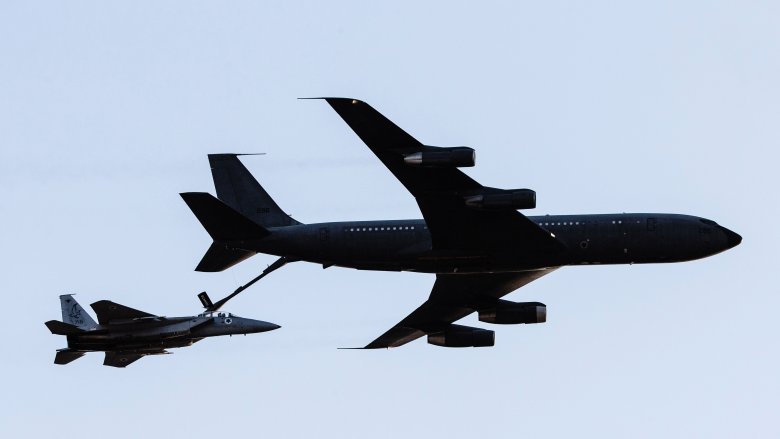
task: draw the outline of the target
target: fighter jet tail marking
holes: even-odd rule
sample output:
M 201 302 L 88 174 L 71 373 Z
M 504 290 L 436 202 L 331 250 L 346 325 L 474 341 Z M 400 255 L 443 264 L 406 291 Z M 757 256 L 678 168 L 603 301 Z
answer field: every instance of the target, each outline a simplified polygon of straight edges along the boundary
M 89 329 L 94 328 L 97 324 L 75 299 L 72 294 L 60 295 L 62 315 L 62 322 L 84 329 Z

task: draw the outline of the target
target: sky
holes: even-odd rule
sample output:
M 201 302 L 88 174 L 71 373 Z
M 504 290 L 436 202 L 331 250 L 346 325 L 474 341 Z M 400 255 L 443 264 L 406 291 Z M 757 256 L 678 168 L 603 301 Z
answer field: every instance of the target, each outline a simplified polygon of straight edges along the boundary
M 772 1 L 613 2 L 609 1 L 487 2 L 117 1 L 0 1 L 0 289 L 7 313 L 0 323 L 4 361 L 0 362 L 0 436 L 44 437 L 249 434 L 261 437 L 681 437 L 777 437 L 780 377 L 777 263 L 780 118 L 780 5 Z M 417 341 L 396 350 L 337 350 L 367 344 L 426 300 L 434 279 L 430 274 L 369 272 L 296 263 L 274 273 L 229 303 L 229 312 L 282 325 L 270 333 L 206 340 L 168 356 L 144 358 L 126 369 L 102 367 L 102 354 L 90 354 L 64 367 L 52 364 L 55 350 L 66 346 L 63 337 L 51 335 L 42 322 L 60 318 L 59 294 L 74 293 L 83 306 L 104 298 L 155 314 L 177 316 L 199 313 L 198 291 L 219 298 L 253 277 L 275 259 L 261 254 L 219 274 L 192 271 L 211 241 L 177 193 L 213 190 L 207 153 L 264 152 L 243 161 L 283 209 L 302 222 L 420 218 L 415 201 L 324 102 L 295 99 L 313 96 L 362 98 L 426 145 L 475 147 L 478 165 L 465 172 L 486 186 L 536 189 L 539 214 L 641 212 L 683 213 L 709 218 L 743 235 L 742 245 L 708 259 L 676 264 L 564 268 L 508 296 L 511 301 L 542 301 L 549 307 L 547 324 L 491 327 L 469 316 L 461 323 L 497 330 L 494 348 L 445 349 Z

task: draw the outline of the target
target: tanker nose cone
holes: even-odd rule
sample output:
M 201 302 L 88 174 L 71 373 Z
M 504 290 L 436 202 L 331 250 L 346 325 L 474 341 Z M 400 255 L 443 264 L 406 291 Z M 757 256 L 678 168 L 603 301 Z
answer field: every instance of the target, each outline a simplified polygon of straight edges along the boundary
M 728 245 L 728 248 L 732 248 L 740 244 L 743 238 L 738 234 L 726 228 L 721 226 L 722 230 L 726 236 Z

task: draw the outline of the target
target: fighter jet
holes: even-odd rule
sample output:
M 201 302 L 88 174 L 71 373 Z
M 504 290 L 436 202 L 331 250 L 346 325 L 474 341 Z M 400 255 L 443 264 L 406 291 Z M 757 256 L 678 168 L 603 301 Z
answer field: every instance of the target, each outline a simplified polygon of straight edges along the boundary
M 57 351 L 54 363 L 62 365 L 67 364 L 81 357 L 87 352 L 104 351 L 106 356 L 103 365 L 122 368 L 148 355 L 170 354 L 166 348 L 176 348 L 189 346 L 207 337 L 264 332 L 279 329 L 278 325 L 262 321 L 243 318 L 225 312 L 209 311 L 196 316 L 184 317 L 166 317 L 153 315 L 106 300 L 101 300 L 90 305 L 97 315 L 97 324 L 92 318 L 78 303 L 71 294 L 60 296 L 63 321 L 52 320 L 44 323 L 53 334 L 67 336 L 68 347 Z M 201 293 L 200 298 L 207 310 L 211 302 L 205 293 Z
M 365 348 L 395 348 L 425 335 L 429 344 L 448 347 L 493 346 L 494 331 L 453 324 L 458 320 L 476 311 L 480 321 L 492 324 L 529 324 L 546 322 L 548 308 L 541 302 L 512 302 L 501 298 L 562 266 L 578 265 L 660 263 L 682 262 L 707 257 L 739 245 L 741 236 L 711 220 L 697 216 L 666 213 L 630 213 L 527 216 L 518 211 L 536 208 L 536 192 L 530 189 L 501 189 L 481 185 L 458 168 L 475 166 L 475 150 L 468 147 L 436 147 L 421 143 L 363 101 L 349 98 L 323 98 L 415 199 L 424 219 L 355 221 L 302 224 L 284 212 L 246 169 L 235 154 L 216 154 L 208 156 L 218 198 L 198 192 L 180 194 L 214 241 L 198 265 L 197 271 L 221 271 L 259 252 L 283 257 L 280 263 L 295 260 L 366 270 L 430 272 L 437 276 L 428 300 Z

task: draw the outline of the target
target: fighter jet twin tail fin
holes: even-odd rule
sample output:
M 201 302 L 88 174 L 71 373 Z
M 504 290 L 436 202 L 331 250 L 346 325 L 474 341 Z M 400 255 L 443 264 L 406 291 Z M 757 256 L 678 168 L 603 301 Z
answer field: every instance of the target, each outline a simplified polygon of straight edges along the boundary
M 44 323 L 53 334 L 60 335 L 71 335 L 80 333 L 97 326 L 97 324 L 91 317 L 76 301 L 71 294 L 60 295 L 62 317 L 62 321 L 51 320 Z M 77 357 L 70 360 L 76 359 Z

